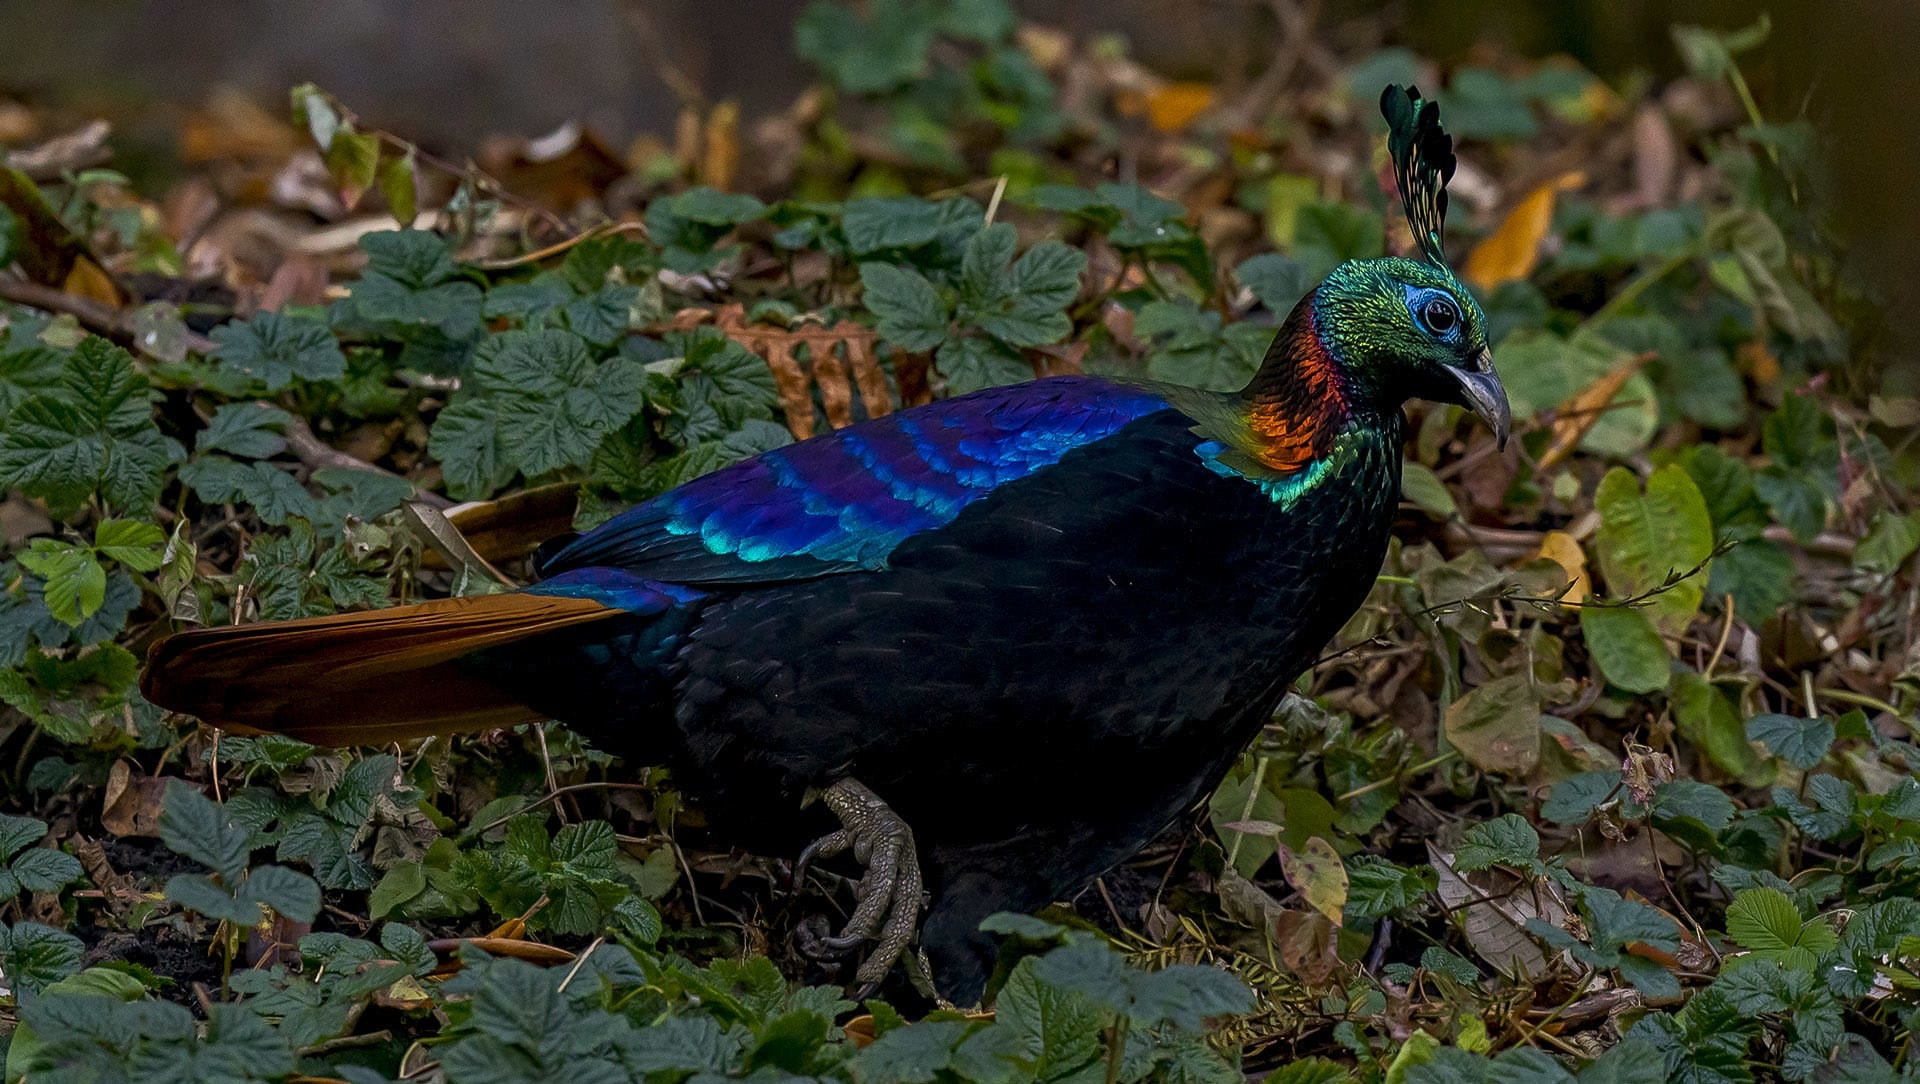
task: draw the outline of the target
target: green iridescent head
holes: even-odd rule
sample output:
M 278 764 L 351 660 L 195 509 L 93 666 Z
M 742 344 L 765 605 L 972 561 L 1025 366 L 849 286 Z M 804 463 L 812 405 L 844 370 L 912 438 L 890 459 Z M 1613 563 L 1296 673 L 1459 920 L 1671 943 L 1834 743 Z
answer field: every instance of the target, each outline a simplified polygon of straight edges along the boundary
M 1311 295 L 1314 327 L 1327 347 L 1338 356 L 1350 379 L 1383 401 L 1396 405 L 1408 397 L 1459 404 L 1485 419 L 1503 447 L 1510 427 L 1510 411 L 1486 341 L 1486 318 L 1477 303 L 1447 265 L 1441 240 L 1447 201 L 1445 186 L 1455 167 L 1451 138 L 1440 128 L 1437 103 L 1422 100 L 1416 88 L 1389 86 L 1382 98 L 1395 174 L 1421 258 L 1392 257 L 1350 261 L 1337 267 Z

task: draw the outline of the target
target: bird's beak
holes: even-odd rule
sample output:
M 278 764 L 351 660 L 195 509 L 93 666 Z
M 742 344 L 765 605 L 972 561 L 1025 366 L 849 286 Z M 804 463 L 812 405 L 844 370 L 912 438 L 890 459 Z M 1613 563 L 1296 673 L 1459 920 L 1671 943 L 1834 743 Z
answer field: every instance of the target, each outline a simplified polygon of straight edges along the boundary
M 1505 391 L 1493 366 L 1490 350 L 1484 350 L 1476 357 L 1473 369 L 1447 368 L 1449 372 L 1458 383 L 1463 397 L 1463 403 L 1484 421 L 1492 430 L 1499 448 L 1503 450 L 1510 434 L 1511 422 L 1511 411 Z

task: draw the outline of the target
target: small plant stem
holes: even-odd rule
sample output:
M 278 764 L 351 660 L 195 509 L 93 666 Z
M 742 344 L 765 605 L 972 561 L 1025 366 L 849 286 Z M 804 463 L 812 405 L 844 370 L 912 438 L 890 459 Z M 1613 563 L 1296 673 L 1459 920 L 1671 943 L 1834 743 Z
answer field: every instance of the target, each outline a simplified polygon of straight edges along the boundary
M 1920 735 L 1920 725 L 1904 717 L 1899 709 L 1887 701 L 1868 695 L 1845 690 L 1823 688 L 1814 690 L 1817 696 L 1827 699 L 1874 709 L 1892 716 L 1911 732 Z
M 1264 774 L 1270 761 L 1266 756 L 1259 756 L 1256 761 L 1256 768 L 1250 789 L 1239 818 L 1239 822 L 1245 822 L 1251 818 L 1254 806 L 1263 784 Z M 1235 831 L 1233 840 L 1229 847 L 1226 864 L 1230 868 L 1234 867 L 1238 852 L 1247 833 Z
M 1733 597 L 1730 593 L 1724 596 L 1725 619 L 1715 648 L 1702 674 L 1711 682 L 1713 672 L 1723 653 L 1729 638 L 1735 615 Z
M 1666 276 L 1692 261 L 1699 252 L 1690 246 L 1686 251 L 1671 256 L 1654 267 L 1647 270 L 1632 280 L 1581 325 L 1580 331 L 1584 332 L 1593 330 L 1619 315 L 1621 311 L 1631 306 L 1640 296 Z
M 1106 1084 L 1118 1084 L 1123 1058 L 1129 1023 L 1128 1018 L 1122 1016 L 1117 1021 L 1112 1030 L 1111 1044 L 1108 1053 L 1105 1080 Z
M 1403 777 L 1411 778 L 1423 772 L 1442 765 L 1457 758 L 1459 754 L 1457 750 L 1449 750 L 1399 773 L 1377 780 L 1336 796 L 1335 802 L 1345 802 L 1364 795 L 1394 782 Z

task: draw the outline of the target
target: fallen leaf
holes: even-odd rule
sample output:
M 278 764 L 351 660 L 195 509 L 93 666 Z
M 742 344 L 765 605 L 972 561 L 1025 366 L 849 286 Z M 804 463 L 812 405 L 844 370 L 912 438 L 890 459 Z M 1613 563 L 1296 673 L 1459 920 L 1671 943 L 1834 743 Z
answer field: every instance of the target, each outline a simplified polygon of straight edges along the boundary
M 1288 970 L 1311 988 L 1324 985 L 1344 967 L 1337 953 L 1335 925 L 1319 912 L 1287 911 L 1279 916 L 1274 925 L 1275 945 Z
M 1642 353 L 1625 359 L 1588 385 L 1557 409 L 1549 446 L 1536 462 L 1536 474 L 1547 471 L 1565 460 L 1580 444 L 1601 418 L 1624 386 L 1654 355 L 1650 353 Z
M 708 114 L 703 132 L 702 152 L 698 165 L 698 176 L 700 183 L 724 191 L 732 190 L 738 171 L 740 160 L 740 140 L 739 136 L 740 108 L 738 102 L 729 100 L 718 103 Z
M 116 309 L 121 306 L 123 298 L 119 288 L 108 274 L 90 256 L 82 255 L 76 258 L 62 285 L 63 291 L 73 296 L 89 299 Z
M 1566 597 L 1571 602 L 1584 602 L 1592 596 L 1591 580 L 1587 573 L 1587 558 L 1579 542 L 1571 535 L 1563 531 L 1555 530 L 1546 533 L 1535 556 L 1552 560 L 1565 571 L 1569 585 Z
M 1197 82 L 1172 82 L 1146 93 L 1145 110 L 1149 124 L 1156 130 L 1165 133 L 1182 132 L 1214 105 L 1217 91 L 1211 85 Z
M 157 837 L 159 819 L 164 802 L 166 777 L 133 774 L 124 761 L 117 761 L 111 769 L 101 816 L 102 826 L 116 837 Z
M 1446 737 L 1472 765 L 1482 770 L 1518 776 L 1531 771 L 1539 761 L 1541 714 L 1539 700 L 1529 672 L 1518 672 L 1501 676 L 1477 686 L 1449 706 L 1442 721 Z
M 1467 943 L 1482 960 L 1503 975 L 1522 981 L 1545 976 L 1549 958 L 1525 927 L 1527 920 L 1537 918 L 1555 925 L 1564 925 L 1568 912 L 1545 882 L 1498 870 L 1477 871 L 1464 875 L 1454 869 L 1452 854 L 1427 843 L 1431 863 L 1438 874 L 1437 894 L 1465 931 Z
M 1279 855 L 1285 877 L 1311 907 L 1325 916 L 1336 927 L 1342 925 L 1344 905 L 1349 892 L 1349 880 L 1339 855 L 1327 840 L 1319 836 L 1310 837 L 1299 849 L 1280 848 Z
M 1586 183 L 1585 173 L 1571 170 L 1534 188 L 1509 213 L 1497 229 L 1473 248 L 1465 263 L 1465 276 L 1471 284 L 1483 291 L 1489 291 L 1506 282 L 1526 279 L 1538 264 L 1540 246 L 1551 230 L 1554 209 L 1559 192 L 1577 189 Z

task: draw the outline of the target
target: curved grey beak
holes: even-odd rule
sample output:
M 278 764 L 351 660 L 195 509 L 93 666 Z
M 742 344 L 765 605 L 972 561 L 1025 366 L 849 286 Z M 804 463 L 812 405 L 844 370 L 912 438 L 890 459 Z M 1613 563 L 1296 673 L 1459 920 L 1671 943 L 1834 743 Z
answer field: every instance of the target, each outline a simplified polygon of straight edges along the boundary
M 1511 412 L 1506 394 L 1493 365 L 1490 351 L 1484 349 L 1476 359 L 1472 369 L 1447 368 L 1449 372 L 1459 384 L 1464 404 L 1481 418 L 1492 430 L 1499 448 L 1503 450 L 1510 434 Z

